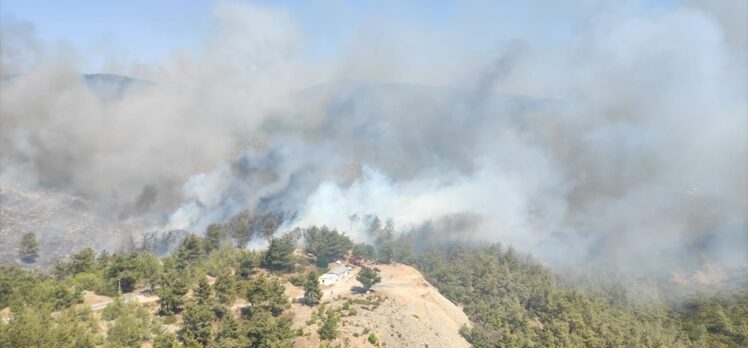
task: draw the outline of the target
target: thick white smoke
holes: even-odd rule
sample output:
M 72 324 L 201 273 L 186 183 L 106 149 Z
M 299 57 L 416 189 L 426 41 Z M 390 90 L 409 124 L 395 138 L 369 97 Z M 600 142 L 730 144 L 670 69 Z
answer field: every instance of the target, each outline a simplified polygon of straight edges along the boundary
M 150 186 L 155 192 L 154 208 L 171 209 L 175 202 L 182 199 L 180 188 L 193 174 L 211 170 L 259 140 L 258 127 L 293 92 L 311 83 L 299 61 L 299 44 L 291 18 L 280 10 L 250 7 L 235 3 L 224 3 L 216 9 L 213 29 L 205 43 L 205 51 L 195 54 L 179 53 L 155 67 L 138 66 L 123 73 L 133 73 L 142 80 L 126 81 L 115 79 L 109 83 L 128 92 L 118 98 L 100 98 L 96 84 L 91 89 L 91 81 L 83 79 L 67 46 L 41 42 L 26 25 L 12 22 L 3 26 L 2 67 L 3 78 L 2 95 L 2 179 L 6 185 L 28 180 L 34 184 L 136 204 L 140 195 Z M 30 60 L 37 63 L 25 69 Z
M 400 230 L 448 226 L 452 235 L 510 243 L 553 264 L 579 265 L 591 263 L 635 272 L 694 268 L 705 258 L 745 268 L 748 257 L 748 93 L 746 5 L 742 2 L 655 5 L 637 2 L 593 4 L 583 1 L 560 9 L 545 3 L 530 3 L 537 24 L 517 25 L 505 35 L 490 28 L 511 19 L 501 15 L 502 4 L 465 4 L 454 9 L 453 19 L 446 24 L 422 23 L 402 15 L 388 21 L 371 20 L 349 30 L 351 38 L 333 58 L 310 62 L 304 51 L 306 39 L 290 15 L 280 10 L 223 2 L 216 11 L 215 27 L 202 55 L 177 57 L 149 70 L 148 84 L 116 100 L 100 100 L 81 83 L 70 63 L 50 53 L 40 53 L 39 64 L 2 90 L 3 186 L 21 178 L 77 192 L 136 202 L 154 202 L 132 213 L 160 229 L 182 228 L 201 232 L 209 223 L 222 222 L 243 210 L 290 212 L 281 229 L 322 223 L 365 239 L 349 216 L 372 214 L 393 220 Z M 3 73 L 25 55 L 3 46 Z M 441 224 L 454 216 L 470 223 Z M 19 45 L 39 51 L 39 43 Z

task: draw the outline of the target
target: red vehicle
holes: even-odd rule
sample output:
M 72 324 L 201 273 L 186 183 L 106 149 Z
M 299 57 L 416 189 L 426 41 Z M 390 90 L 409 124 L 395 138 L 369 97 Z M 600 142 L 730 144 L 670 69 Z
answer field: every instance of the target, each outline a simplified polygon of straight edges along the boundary
M 365 262 L 365 259 L 353 256 L 349 258 L 349 261 L 350 263 L 357 266 L 363 266 Z

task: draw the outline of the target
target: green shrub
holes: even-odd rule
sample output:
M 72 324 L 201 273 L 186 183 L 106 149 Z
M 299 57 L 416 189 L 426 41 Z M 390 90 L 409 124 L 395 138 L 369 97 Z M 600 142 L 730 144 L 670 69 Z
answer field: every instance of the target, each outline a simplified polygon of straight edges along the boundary
M 303 274 L 300 274 L 296 276 L 290 278 L 290 283 L 295 286 L 298 287 L 300 287 L 304 285 L 305 279 Z
M 377 346 L 379 342 L 379 340 L 377 336 L 373 333 L 370 333 L 368 337 L 368 341 L 373 345 Z
M 324 268 L 328 267 L 329 261 L 330 260 L 326 257 L 317 257 L 316 262 L 315 260 L 315 265 L 320 268 Z
M 338 324 L 340 319 L 337 313 L 330 311 L 327 315 L 322 324 L 318 330 L 319 335 L 322 340 L 331 340 L 337 337 L 338 331 Z
M 107 285 L 101 274 L 96 272 L 83 272 L 85 273 L 80 273 L 73 276 L 69 279 L 69 284 L 74 287 L 81 290 L 85 290 L 92 291 L 98 293 L 103 293 L 107 292 Z
M 140 347 L 143 341 L 150 336 L 150 324 L 148 314 L 142 310 L 136 311 L 125 311 L 114 323 L 109 329 L 107 339 L 113 346 L 130 347 Z
M 103 309 L 102 314 L 102 319 L 112 321 L 110 320 L 115 320 L 130 309 L 125 306 L 127 306 L 119 298 L 115 298 L 112 302 Z
M 177 348 L 178 344 L 175 335 L 171 333 L 161 333 L 154 338 L 153 344 L 153 348 Z

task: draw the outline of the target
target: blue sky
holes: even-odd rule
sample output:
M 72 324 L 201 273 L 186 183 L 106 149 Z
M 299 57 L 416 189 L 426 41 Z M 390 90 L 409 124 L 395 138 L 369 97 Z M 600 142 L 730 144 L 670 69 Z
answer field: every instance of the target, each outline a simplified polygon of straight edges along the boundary
M 129 1 L 66 0 L 4 0 L 0 2 L 0 18 L 3 23 L 24 22 L 34 26 L 35 34 L 46 43 L 70 42 L 84 59 L 84 70 L 99 70 L 111 56 L 120 63 L 142 63 L 147 65 L 176 50 L 198 50 L 211 28 L 212 11 L 217 1 L 208 0 L 129 0 Z M 308 54 L 314 57 L 333 55 L 360 23 L 375 17 L 386 27 L 388 21 L 395 23 L 407 22 L 425 31 L 434 30 L 434 35 L 463 30 L 467 40 L 471 33 L 480 32 L 481 37 L 473 40 L 524 35 L 528 26 L 535 26 L 537 10 L 553 14 L 553 23 L 541 23 L 562 36 L 574 29 L 567 8 L 555 1 L 531 4 L 521 1 L 453 2 L 453 1 L 341 1 L 342 0 L 290 1 L 249 1 L 287 9 L 310 44 Z M 645 3 L 672 4 L 673 0 L 643 0 Z M 457 18 L 457 12 L 476 17 L 473 24 L 471 19 Z
M 0 4 L 0 15 L 4 23 L 11 21 L 21 21 L 30 23 L 34 26 L 35 34 L 45 42 L 52 43 L 63 41 L 73 45 L 95 65 L 100 64 L 106 55 L 116 55 L 128 60 L 149 63 L 176 48 L 185 48 L 196 47 L 210 26 L 210 14 L 213 6 L 211 1 L 189 1 L 167 0 L 152 1 L 142 0 L 120 1 L 91 1 L 81 0 L 59 1 L 24 0 L 3 0 Z
M 56 42 L 63 41 L 72 44 L 87 56 L 116 55 L 132 61 L 149 63 L 176 49 L 193 49 L 199 46 L 210 28 L 212 10 L 218 1 L 206 0 L 159 0 L 103 1 L 81 0 L 58 1 L 52 0 L 3 0 L 0 4 L 0 15 L 4 22 L 21 21 L 33 24 L 36 35 L 46 42 Z M 393 2 L 381 7 L 376 2 L 356 1 L 284 1 L 247 1 L 287 9 L 313 44 L 312 49 L 321 54 L 332 53 L 338 43 L 346 38 L 346 30 L 364 17 L 378 13 L 382 15 L 407 12 L 417 13 L 430 21 L 439 21 L 448 15 L 453 3 L 446 1 L 436 1 L 420 4 L 413 2 L 409 4 Z

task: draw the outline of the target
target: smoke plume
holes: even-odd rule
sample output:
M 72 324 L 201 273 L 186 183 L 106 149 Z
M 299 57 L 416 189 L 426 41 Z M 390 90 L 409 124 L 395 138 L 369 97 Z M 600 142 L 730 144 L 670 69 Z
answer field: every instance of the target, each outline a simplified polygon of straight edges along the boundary
M 491 28 L 513 15 L 500 13 L 505 4 L 458 5 L 445 23 L 425 23 L 402 13 L 360 22 L 331 57 L 309 59 L 309 40 L 293 15 L 279 9 L 222 1 L 215 10 L 213 28 L 200 54 L 176 53 L 156 65 L 115 71 L 138 79 L 118 96 L 103 97 L 86 84 L 69 48 L 39 41 L 24 23 L 4 23 L 1 66 L 4 77 L 1 106 L 2 184 L 79 194 L 112 206 L 134 231 L 185 229 L 201 233 L 209 223 L 222 222 L 243 211 L 288 213 L 281 230 L 316 224 L 337 228 L 362 241 L 368 236 L 350 217 L 370 214 L 392 220 L 399 231 L 438 230 L 445 238 L 500 241 L 532 253 L 553 266 L 595 265 L 628 271 L 645 272 L 698 267 L 705 259 L 732 267 L 748 265 L 748 129 L 747 10 L 744 2 L 725 1 L 660 5 L 637 2 L 594 4 L 583 1 L 561 9 L 542 2 L 528 4 L 536 23 L 514 24 L 505 32 Z

